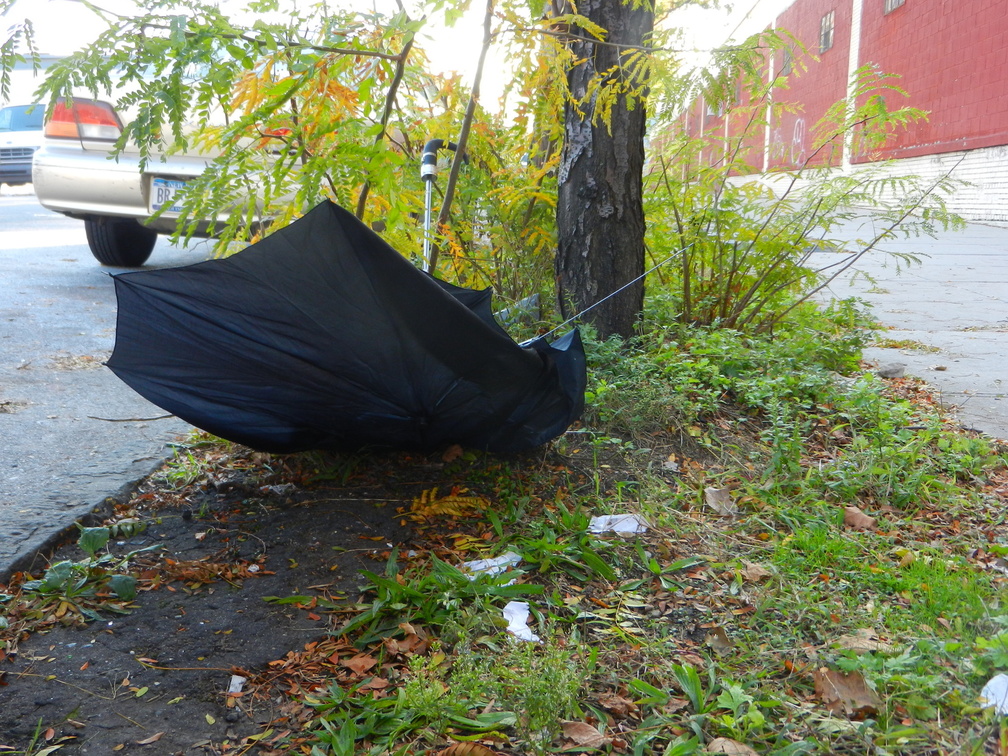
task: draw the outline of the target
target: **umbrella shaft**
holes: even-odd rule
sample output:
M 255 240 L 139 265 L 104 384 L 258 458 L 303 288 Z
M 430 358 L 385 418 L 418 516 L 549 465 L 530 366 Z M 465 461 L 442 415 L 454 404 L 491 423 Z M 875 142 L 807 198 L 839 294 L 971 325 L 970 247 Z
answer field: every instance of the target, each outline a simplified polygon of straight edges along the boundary
M 423 270 L 430 273 L 431 227 L 432 203 L 432 197 L 433 181 L 427 180 L 425 183 L 425 205 L 424 228 L 423 261 Z

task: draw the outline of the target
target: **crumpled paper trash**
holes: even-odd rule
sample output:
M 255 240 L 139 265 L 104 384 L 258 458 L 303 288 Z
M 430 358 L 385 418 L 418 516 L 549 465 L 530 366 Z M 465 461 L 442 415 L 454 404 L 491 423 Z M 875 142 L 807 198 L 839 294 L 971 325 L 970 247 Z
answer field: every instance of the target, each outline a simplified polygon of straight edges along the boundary
M 994 708 L 998 715 L 1008 715 L 1008 674 L 1001 674 L 997 675 L 987 682 L 981 690 L 980 697 L 986 701 L 983 708 Z
M 522 559 L 521 555 L 509 551 L 497 557 L 470 561 L 462 563 L 463 571 L 469 573 L 470 577 L 474 578 L 478 575 L 483 574 L 491 576 L 495 576 L 504 572 L 511 567 L 520 563 Z
M 589 523 L 589 532 L 599 534 L 610 532 L 623 535 L 627 534 L 631 535 L 646 532 L 649 526 L 645 520 L 638 515 L 627 513 L 623 514 L 594 516 Z
M 540 638 L 533 632 L 527 623 L 530 616 L 530 611 L 529 606 L 526 602 L 512 601 L 503 608 L 503 615 L 508 624 L 507 631 L 517 638 L 521 640 L 532 642 L 540 642 Z

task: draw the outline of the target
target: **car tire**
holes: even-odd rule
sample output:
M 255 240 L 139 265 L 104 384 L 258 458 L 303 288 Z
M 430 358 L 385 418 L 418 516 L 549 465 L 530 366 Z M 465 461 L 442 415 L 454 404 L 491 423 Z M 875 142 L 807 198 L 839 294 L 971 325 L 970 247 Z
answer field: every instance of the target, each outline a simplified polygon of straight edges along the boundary
M 93 256 L 103 265 L 119 267 L 138 267 L 143 265 L 150 256 L 157 240 L 158 233 L 143 226 L 135 220 L 128 219 L 99 217 L 85 220 L 85 227 L 88 244 Z

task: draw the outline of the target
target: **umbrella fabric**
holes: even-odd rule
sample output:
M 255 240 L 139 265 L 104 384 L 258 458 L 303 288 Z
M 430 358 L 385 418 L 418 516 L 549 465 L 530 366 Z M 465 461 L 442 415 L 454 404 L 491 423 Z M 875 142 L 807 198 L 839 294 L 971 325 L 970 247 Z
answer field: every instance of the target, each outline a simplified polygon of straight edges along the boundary
M 586 379 L 584 350 L 576 330 L 551 344 L 539 339 L 523 349 L 493 320 L 489 290 L 476 292 L 439 281 L 416 268 L 346 210 L 325 201 L 296 222 L 231 257 L 178 268 L 115 275 L 118 310 L 116 345 L 107 365 L 132 388 L 158 406 L 211 433 L 264 451 L 287 452 L 316 448 L 356 449 L 368 446 L 426 450 L 451 443 L 498 452 L 512 452 L 535 447 L 562 433 L 582 412 Z

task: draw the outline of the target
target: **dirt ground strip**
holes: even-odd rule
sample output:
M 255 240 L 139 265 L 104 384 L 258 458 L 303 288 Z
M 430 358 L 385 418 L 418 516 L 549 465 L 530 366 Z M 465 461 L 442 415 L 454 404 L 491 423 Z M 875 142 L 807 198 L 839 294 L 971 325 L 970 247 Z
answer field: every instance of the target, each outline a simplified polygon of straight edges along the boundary
M 444 463 L 403 464 L 399 457 L 366 477 L 383 479 L 379 490 L 360 485 L 270 483 L 260 467 L 177 495 L 174 505 L 143 509 L 145 499 L 153 501 L 152 482 L 142 486 L 140 516 L 151 523 L 143 533 L 113 545 L 121 552 L 159 546 L 139 558 L 151 560 L 151 574 L 175 571 L 177 579 L 153 584 L 140 580 L 140 592 L 129 615 L 107 615 L 83 628 L 60 627 L 26 638 L 0 664 L 0 746 L 25 750 L 36 731 L 52 728 L 42 745 L 62 744 L 59 754 L 99 754 L 141 752 L 164 754 L 218 753 L 261 731 L 277 715 L 269 701 L 227 696 L 233 673 L 251 673 L 326 634 L 328 618 L 292 605 L 267 602 L 264 597 L 324 593 L 355 598 L 362 568 L 381 571 L 391 543 L 408 549 L 413 534 L 396 515 L 396 509 L 424 490 L 444 483 Z M 84 557 L 73 545 L 66 545 L 50 558 L 54 561 Z

